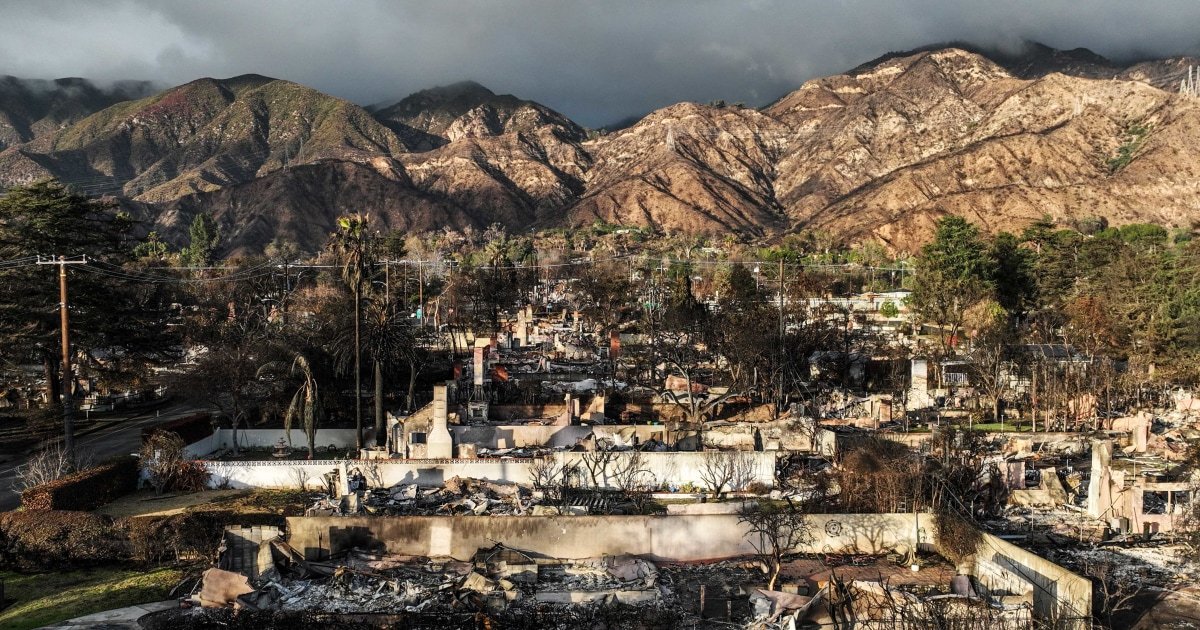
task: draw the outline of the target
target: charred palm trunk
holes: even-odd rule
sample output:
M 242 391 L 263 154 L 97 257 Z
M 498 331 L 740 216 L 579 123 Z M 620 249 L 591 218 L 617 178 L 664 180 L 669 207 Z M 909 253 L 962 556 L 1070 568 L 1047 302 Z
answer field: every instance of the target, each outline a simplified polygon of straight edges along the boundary
M 357 283 L 354 289 L 355 320 L 354 325 L 354 340 L 355 346 L 354 350 L 355 412 L 356 444 L 356 450 L 361 450 L 363 446 L 362 412 L 361 405 L 361 285 Z
M 383 370 L 381 361 L 375 359 L 374 364 L 374 383 L 375 443 L 378 447 L 384 445 L 386 438 L 385 434 L 384 391 Z
M 411 412 L 415 409 L 414 399 L 415 393 L 415 388 L 418 375 L 415 362 L 410 362 L 409 367 L 410 367 L 408 389 L 406 402 L 408 411 Z

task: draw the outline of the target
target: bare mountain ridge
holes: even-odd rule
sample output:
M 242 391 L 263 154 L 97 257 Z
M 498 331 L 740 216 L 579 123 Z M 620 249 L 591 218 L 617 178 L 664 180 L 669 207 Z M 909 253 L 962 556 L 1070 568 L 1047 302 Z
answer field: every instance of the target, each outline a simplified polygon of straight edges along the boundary
M 551 109 L 468 82 L 421 92 L 373 112 L 293 83 L 255 76 L 223 80 L 204 79 L 137 101 L 119 103 L 57 131 L 0 152 L 0 182 L 54 174 L 66 180 L 111 177 L 119 194 L 155 229 L 178 242 L 194 214 L 208 211 L 222 224 L 228 253 L 254 252 L 278 237 L 315 249 L 339 212 L 367 211 L 395 229 L 420 230 L 504 223 L 514 230 L 608 221 L 668 232 L 764 239 L 801 229 L 826 231 L 849 242 L 878 239 L 896 251 L 911 251 L 927 238 L 936 219 L 948 213 L 961 214 L 991 230 L 1017 229 L 1046 213 L 1061 221 L 1098 214 L 1115 223 L 1149 221 L 1188 228 L 1200 217 L 1197 142 L 1200 132 L 1200 100 L 1175 93 L 1189 58 L 1147 61 L 1124 67 L 1084 51 L 1037 50 L 1021 59 L 993 60 L 956 47 L 885 56 L 850 72 L 810 81 L 761 110 L 683 103 L 658 110 L 619 132 L 592 135 Z
M 1015 77 L 1023 79 L 1035 79 L 1054 73 L 1083 78 L 1104 79 L 1137 80 L 1165 89 L 1176 88 L 1188 65 L 1200 65 L 1200 58 L 1183 56 L 1164 58 L 1148 58 L 1136 57 L 1120 61 L 1110 59 L 1085 48 L 1066 50 L 1056 49 L 1037 42 L 1025 42 L 1018 51 L 1006 51 L 976 46 L 968 42 L 955 41 L 942 44 L 929 45 L 906 51 L 888 53 L 847 71 L 848 75 L 862 74 L 874 67 L 892 59 L 952 48 L 963 50 L 987 58 L 1003 68 Z
M 532 132 L 548 127 L 554 129 L 565 139 L 579 141 L 587 135 L 584 130 L 561 114 L 535 102 L 523 100 L 511 95 L 498 95 L 472 80 L 424 90 L 411 95 L 394 104 L 372 112 L 377 119 L 397 133 L 412 151 L 427 151 L 464 138 L 477 138 L 501 135 L 507 133 Z
M 596 142 L 597 157 L 617 147 L 630 178 L 604 177 L 605 170 L 597 167 L 588 183 L 589 195 L 572 209 L 568 219 L 579 225 L 595 218 L 681 231 L 757 233 L 738 224 L 743 218 L 774 233 L 810 228 L 825 231 L 848 241 L 880 240 L 896 251 L 912 251 L 929 236 L 935 220 L 948 213 L 961 214 L 991 230 L 1017 230 L 1045 213 L 1062 222 L 1098 214 L 1116 222 L 1149 221 L 1188 228 L 1200 215 L 1200 196 L 1195 177 L 1200 160 L 1194 142 L 1199 101 L 1131 80 L 1095 80 L 1050 73 L 1035 79 L 1019 79 L 995 62 L 961 49 L 941 49 L 888 59 L 851 73 L 813 80 L 759 112 L 736 117 L 743 127 L 725 124 L 698 129 L 694 121 L 721 115 L 716 108 L 696 105 L 660 110 L 627 130 Z M 1123 145 L 1131 150 L 1132 160 L 1114 167 L 1109 163 Z M 732 219 L 723 211 L 733 194 L 743 196 Z M 625 196 L 601 195 L 612 178 Z M 679 176 L 699 169 L 705 180 Z M 748 159 L 747 153 L 764 155 L 765 160 Z M 1134 138 L 1131 128 L 1147 132 Z

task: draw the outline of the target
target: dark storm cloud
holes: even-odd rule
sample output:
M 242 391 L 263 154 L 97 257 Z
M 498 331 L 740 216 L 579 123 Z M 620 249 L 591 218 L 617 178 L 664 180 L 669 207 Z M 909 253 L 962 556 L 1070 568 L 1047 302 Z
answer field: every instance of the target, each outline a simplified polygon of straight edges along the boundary
M 555 0 L 439 0 L 419 3 L 382 0 L 236 0 L 218 1 L 128 0 L 5 0 L 0 6 L 0 74 L 34 77 L 82 76 L 102 80 L 137 78 L 176 84 L 203 76 L 223 77 L 252 72 L 293 80 L 360 103 L 386 102 L 425 87 L 466 79 L 548 104 L 585 124 L 598 125 L 681 100 L 722 99 L 760 105 L 811 78 L 844 70 L 889 51 L 954 40 L 1014 49 L 1028 39 L 1060 48 L 1087 47 L 1109 56 L 1196 54 L 1200 4 L 1194 0 L 1025 0 L 719 1 L 715 0 L 591 1 Z

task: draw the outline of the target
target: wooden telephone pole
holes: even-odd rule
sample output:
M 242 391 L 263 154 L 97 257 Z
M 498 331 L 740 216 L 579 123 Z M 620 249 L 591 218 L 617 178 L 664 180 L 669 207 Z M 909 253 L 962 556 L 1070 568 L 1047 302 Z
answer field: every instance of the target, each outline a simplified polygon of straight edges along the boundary
M 784 381 L 786 373 L 785 364 L 785 346 L 784 339 L 786 335 L 786 330 L 784 314 L 784 261 L 781 256 L 778 266 L 779 293 L 778 300 L 778 364 L 779 374 L 777 380 L 777 392 L 776 396 L 777 406 L 777 413 L 782 413 L 784 405 Z
M 61 255 L 56 259 L 42 260 L 39 256 L 38 265 L 57 265 L 59 269 L 60 310 L 61 330 L 61 376 L 60 397 L 63 411 L 64 447 L 73 468 L 75 464 L 74 411 L 72 396 L 73 381 L 71 363 L 71 353 L 69 337 L 69 308 L 66 266 L 74 264 L 87 264 L 86 256 L 71 260 Z

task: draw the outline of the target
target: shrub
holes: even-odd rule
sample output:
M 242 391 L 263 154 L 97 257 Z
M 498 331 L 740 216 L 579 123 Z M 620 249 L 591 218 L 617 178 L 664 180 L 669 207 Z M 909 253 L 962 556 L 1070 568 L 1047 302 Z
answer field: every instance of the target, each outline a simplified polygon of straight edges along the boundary
M 29 510 L 92 510 L 136 489 L 138 474 L 137 458 L 127 456 L 114 459 L 93 468 L 69 475 L 23 491 L 21 495 L 22 506 Z
M 935 539 L 939 551 L 946 557 L 957 564 L 962 562 L 975 553 L 983 539 L 983 534 L 976 526 L 961 515 L 949 509 L 942 509 L 937 512 L 934 519 Z
M 746 487 L 746 491 L 755 495 L 768 495 L 771 491 L 770 486 L 760 481 L 753 481 Z
M 57 443 L 30 456 L 25 464 L 17 467 L 15 471 L 17 488 L 24 490 L 55 481 L 69 475 L 74 471 L 82 471 L 93 467 L 94 463 L 88 453 L 75 453 L 74 462 L 66 449 L 61 444 Z
M 0 561 L 5 566 L 23 570 L 76 568 L 82 566 L 91 566 L 123 561 L 129 558 L 130 551 L 128 542 L 119 523 L 106 516 L 86 512 L 70 511 L 14 511 L 0 514 Z
M 186 460 L 178 462 L 173 478 L 173 488 L 178 491 L 185 492 L 196 492 L 206 489 L 210 475 L 204 463 L 196 460 Z
M 170 485 L 175 481 L 175 476 L 180 470 L 180 466 L 185 460 L 184 450 L 186 445 L 177 433 L 169 431 L 156 431 L 143 441 L 141 452 L 141 467 L 146 473 L 157 494 L 161 494 Z

